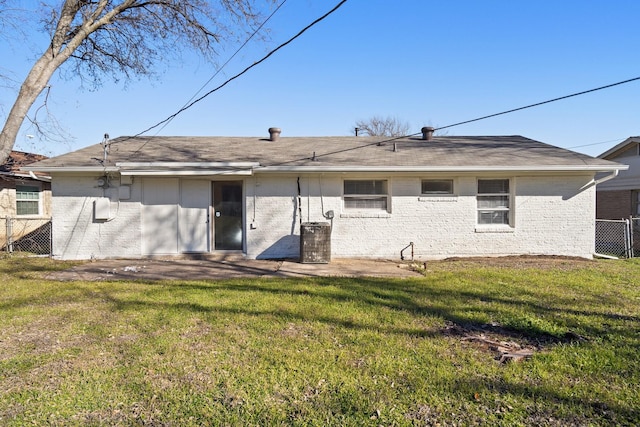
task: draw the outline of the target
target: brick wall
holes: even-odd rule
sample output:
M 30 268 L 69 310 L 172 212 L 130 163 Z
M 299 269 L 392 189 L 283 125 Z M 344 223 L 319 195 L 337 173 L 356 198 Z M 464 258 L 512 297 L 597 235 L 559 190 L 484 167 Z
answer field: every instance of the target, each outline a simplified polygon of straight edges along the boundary
M 333 228 L 331 234 L 332 257 L 369 257 L 399 259 L 401 250 L 413 241 L 416 259 L 427 259 L 462 256 L 542 254 L 590 257 L 594 251 L 595 219 L 595 187 L 579 190 L 591 180 L 591 175 L 567 176 L 498 176 L 511 179 L 511 226 L 477 226 L 477 176 L 470 175 L 461 177 L 440 176 L 436 178 L 453 178 L 455 194 L 451 196 L 424 196 L 420 195 L 422 175 L 358 175 L 352 179 L 387 179 L 390 196 L 389 212 L 356 212 L 343 209 L 342 192 L 344 174 L 300 175 L 300 193 L 298 193 L 298 175 L 261 174 L 245 179 L 245 245 L 248 258 L 298 258 L 301 222 L 332 222 L 322 214 L 334 210 Z M 127 200 L 119 199 L 117 186 L 106 190 L 96 185 L 96 177 L 60 175 L 53 179 L 53 214 L 54 256 L 67 259 L 80 259 L 114 257 L 137 257 L 143 255 L 142 232 L 142 180 L 135 177 Z M 95 221 L 93 214 L 93 201 L 103 197 L 109 198 L 111 217 L 108 221 Z
M 626 219 L 634 213 L 634 207 L 633 196 L 635 192 L 628 190 L 615 190 L 611 191 L 596 191 L 596 218 L 601 219 Z
M 141 185 L 136 181 L 131 188 L 131 197 L 127 200 L 119 200 L 118 186 L 106 189 L 97 186 L 97 176 L 54 176 L 52 183 L 52 212 L 53 256 L 62 259 L 77 259 L 131 257 L 141 257 Z M 94 201 L 104 197 L 109 199 L 111 219 L 98 221 L 94 220 Z
M 590 181 L 591 176 L 557 177 L 512 177 L 512 227 L 481 227 L 476 224 L 476 176 L 455 178 L 455 196 L 426 197 L 420 195 L 421 177 L 387 177 L 392 198 L 390 212 L 372 213 L 351 213 L 343 209 L 341 196 L 343 176 L 323 176 L 321 185 L 319 176 L 301 177 L 301 204 L 298 203 L 296 177 L 255 177 L 255 184 L 247 184 L 248 205 L 247 212 L 253 212 L 254 202 L 256 215 L 252 229 L 247 230 L 248 256 L 252 258 L 274 258 L 295 257 L 299 256 L 299 221 L 301 215 L 303 221 L 327 221 L 321 214 L 332 209 L 335 213 L 332 235 L 332 257 L 370 257 L 399 258 L 401 249 L 411 242 L 415 243 L 415 256 L 419 258 L 438 258 L 457 256 L 531 254 L 548 254 L 590 257 L 594 249 L 594 237 L 595 191 L 593 187 L 580 191 L 581 187 Z

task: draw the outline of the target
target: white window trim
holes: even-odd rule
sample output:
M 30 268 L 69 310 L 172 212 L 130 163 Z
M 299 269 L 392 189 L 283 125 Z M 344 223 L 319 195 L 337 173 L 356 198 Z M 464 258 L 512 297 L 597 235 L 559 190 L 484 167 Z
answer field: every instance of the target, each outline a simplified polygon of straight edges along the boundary
M 16 183 L 15 188 L 15 213 L 17 217 L 25 218 L 32 217 L 38 217 L 42 216 L 43 208 L 42 201 L 43 195 L 43 189 L 41 183 L 37 182 L 29 183 Z M 18 202 L 21 201 L 25 202 L 34 201 L 33 199 L 29 199 L 21 200 L 18 199 L 18 187 L 32 187 L 37 188 L 38 197 L 37 201 L 38 207 L 38 213 L 34 214 L 18 214 Z
M 502 177 L 484 177 L 476 179 L 476 205 L 475 212 L 476 232 L 487 232 L 506 233 L 513 232 L 515 223 L 514 202 L 514 197 L 515 179 Z M 508 211 L 508 224 L 480 224 L 478 221 L 478 212 L 487 210 L 504 211 Z M 479 193 L 478 188 L 479 182 L 484 180 L 507 180 L 509 185 L 509 193 Z M 480 209 L 478 206 L 478 196 L 503 196 L 508 195 L 508 208 L 492 209 Z
M 346 218 L 364 217 L 369 218 L 388 218 L 392 210 L 391 204 L 392 200 L 391 193 L 391 180 L 387 178 L 374 178 L 358 177 L 356 178 L 345 178 L 342 182 L 342 212 L 340 216 Z M 345 181 L 384 181 L 386 184 L 386 194 L 345 194 L 344 191 Z M 347 208 L 345 205 L 345 200 L 350 198 L 353 199 L 382 198 L 386 196 L 386 209 L 369 209 Z
M 458 185 L 457 180 L 454 178 L 444 177 L 446 178 L 421 178 L 419 185 L 419 191 L 418 202 L 458 202 L 458 196 L 457 192 Z M 452 193 L 426 193 L 422 191 L 423 181 L 451 181 L 452 185 Z
M 421 197 L 451 197 L 456 195 L 456 184 L 455 179 L 451 178 L 421 178 L 420 183 L 420 193 Z M 451 181 L 451 192 L 447 193 L 437 192 L 422 192 L 423 183 L 426 181 Z

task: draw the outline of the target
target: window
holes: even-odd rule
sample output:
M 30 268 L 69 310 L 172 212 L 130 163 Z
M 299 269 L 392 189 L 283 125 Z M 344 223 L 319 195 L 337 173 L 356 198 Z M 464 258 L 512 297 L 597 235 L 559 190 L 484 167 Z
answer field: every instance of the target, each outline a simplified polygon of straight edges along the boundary
M 430 179 L 428 180 L 422 180 L 421 193 L 425 195 L 449 195 L 453 194 L 453 180 L 449 179 L 439 180 Z
M 24 186 L 16 185 L 16 215 L 36 215 L 40 214 L 40 188 L 36 186 Z
M 344 180 L 344 205 L 345 209 L 356 210 L 382 210 L 386 211 L 388 208 L 388 203 L 387 180 Z
M 509 225 L 510 221 L 510 200 L 509 179 L 478 179 L 477 206 L 478 224 L 500 224 Z

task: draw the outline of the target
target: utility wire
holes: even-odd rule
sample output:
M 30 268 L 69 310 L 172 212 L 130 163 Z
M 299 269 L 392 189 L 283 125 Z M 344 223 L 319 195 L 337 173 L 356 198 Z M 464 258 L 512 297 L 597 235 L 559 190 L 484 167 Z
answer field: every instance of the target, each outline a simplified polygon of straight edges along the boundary
M 142 135 L 154 129 L 171 120 L 186 110 L 190 108 L 207 97 L 225 86 L 232 81 L 243 75 L 251 69 L 262 63 L 278 51 L 292 42 L 302 35 L 306 31 L 329 16 L 344 4 L 348 0 L 342 0 L 329 11 L 305 27 L 294 36 L 271 51 L 261 59 L 249 66 L 239 73 L 233 76 L 218 86 L 209 91 L 200 97 L 194 100 L 178 110 L 177 112 L 169 116 L 163 120 L 136 134 L 132 138 Z
M 626 137 L 624 138 L 618 138 L 605 141 L 580 145 L 569 147 L 566 148 L 569 149 L 579 148 L 592 146 L 605 144 L 613 142 L 619 142 L 625 139 L 626 139 Z
M 619 82 L 580 92 L 560 97 L 537 103 L 501 112 L 477 118 L 460 122 L 434 129 L 436 130 L 440 130 L 457 126 L 490 118 L 526 109 L 546 104 L 589 93 L 636 81 L 640 80 L 640 76 L 634 78 Z
M 278 166 L 309 160 L 315 158 L 325 157 L 336 154 L 362 149 L 376 145 L 381 147 L 386 143 L 422 134 L 422 132 L 416 132 L 416 133 L 389 138 L 353 147 L 346 148 L 318 154 L 314 152 L 312 156 L 293 159 L 287 161 L 264 165 L 255 166 L 247 168 L 240 167 L 231 169 L 239 171 Z M 568 95 L 529 105 L 494 114 L 489 115 L 433 129 L 438 130 L 452 127 L 493 117 L 506 114 L 517 111 L 554 102 L 572 97 L 589 93 L 640 80 L 640 76 L 630 79 Z M 135 137 L 128 137 L 118 142 L 122 142 Z M 141 147 L 134 152 L 138 152 L 142 147 Z M 596 144 L 587 144 L 591 146 Z M 218 173 L 223 175 L 224 172 Z
M 279 10 L 286 2 L 288 0 L 283 0 L 275 9 L 256 29 L 247 39 L 227 60 L 222 66 L 218 68 L 214 74 L 210 77 L 182 107 L 183 108 L 187 107 L 196 97 L 225 67 L 256 35 L 266 24 Z M 174 116 L 167 120 L 160 129 L 154 134 L 157 135 L 163 129 L 176 117 Z
M 442 127 L 434 128 L 435 131 L 444 129 L 490 118 L 542 105 L 593 92 L 640 80 L 640 76 L 634 78 L 618 82 L 595 88 L 564 96 L 559 97 L 529 105 L 509 110 L 502 112 L 484 116 L 474 119 L 456 123 Z M 365 148 L 374 145 L 383 145 L 386 143 L 422 134 L 418 132 L 411 134 L 395 137 L 391 137 L 387 139 L 355 147 L 352 147 L 325 153 L 315 154 L 315 158 L 322 157 Z M 272 165 L 270 166 L 277 166 L 310 159 L 312 157 L 306 157 Z M 587 144 L 591 146 L 596 144 Z

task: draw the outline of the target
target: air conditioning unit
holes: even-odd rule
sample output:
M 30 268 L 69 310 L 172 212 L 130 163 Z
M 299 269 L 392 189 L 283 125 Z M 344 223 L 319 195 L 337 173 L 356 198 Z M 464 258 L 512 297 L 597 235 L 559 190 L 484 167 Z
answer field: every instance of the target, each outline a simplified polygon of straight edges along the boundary
M 331 258 L 331 225 L 326 222 L 309 222 L 301 224 L 300 243 L 300 263 L 310 263 L 325 264 L 330 262 Z

